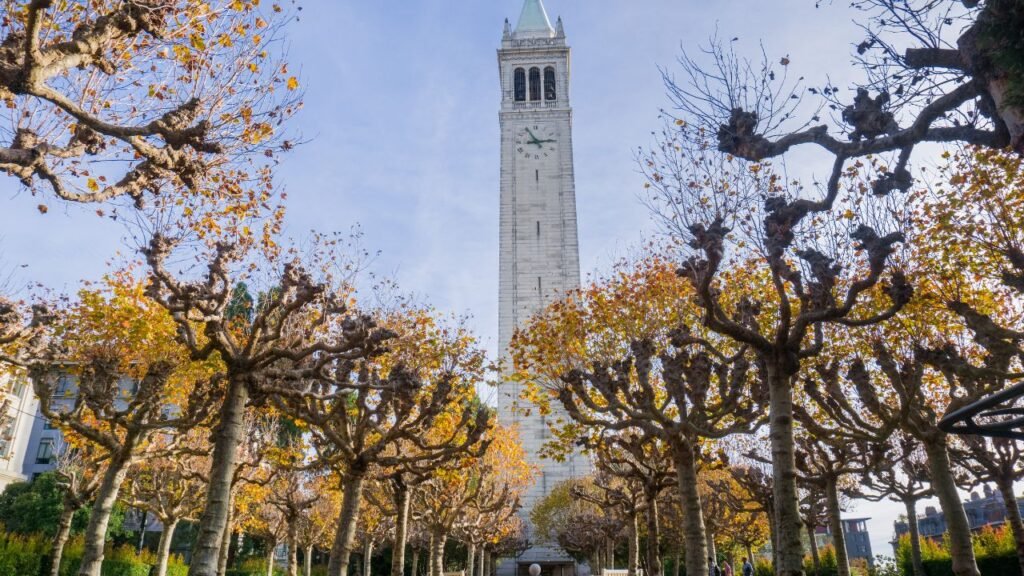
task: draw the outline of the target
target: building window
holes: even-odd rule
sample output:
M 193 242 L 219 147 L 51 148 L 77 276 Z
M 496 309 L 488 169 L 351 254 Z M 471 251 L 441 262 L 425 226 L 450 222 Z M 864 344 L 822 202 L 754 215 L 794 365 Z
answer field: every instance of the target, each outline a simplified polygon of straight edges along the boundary
M 58 377 L 57 383 L 54 389 L 54 397 L 71 397 L 72 383 L 71 377 L 67 375 L 62 375 Z
M 539 101 L 541 98 L 541 87 L 540 68 L 531 68 L 529 71 L 529 87 L 530 101 Z
M 555 69 L 549 66 L 544 69 L 544 88 L 545 100 L 550 101 L 555 100 L 557 95 Z
M 54 456 L 54 443 L 52 439 L 46 439 L 41 441 L 38 448 L 36 460 L 36 464 L 50 464 Z
M 514 72 L 514 100 L 518 102 L 525 101 L 526 99 L 526 74 L 524 68 L 517 68 Z

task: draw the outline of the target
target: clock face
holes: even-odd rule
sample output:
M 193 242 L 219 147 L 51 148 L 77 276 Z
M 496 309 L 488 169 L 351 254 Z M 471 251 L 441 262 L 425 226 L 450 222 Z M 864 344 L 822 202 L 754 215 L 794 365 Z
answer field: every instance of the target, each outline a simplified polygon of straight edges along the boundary
M 558 145 L 556 128 L 552 125 L 532 124 L 520 128 L 515 134 L 515 148 L 518 155 L 526 160 L 537 161 L 555 157 Z

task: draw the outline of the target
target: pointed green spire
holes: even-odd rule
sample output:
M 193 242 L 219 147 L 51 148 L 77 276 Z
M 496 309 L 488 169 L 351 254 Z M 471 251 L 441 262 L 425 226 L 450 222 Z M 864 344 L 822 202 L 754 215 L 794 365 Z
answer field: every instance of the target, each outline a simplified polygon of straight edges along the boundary
M 555 35 L 555 30 L 553 29 L 543 4 L 542 0 L 525 0 L 523 8 L 515 31 L 515 35 L 520 37 L 527 36 L 534 36 L 551 37 Z

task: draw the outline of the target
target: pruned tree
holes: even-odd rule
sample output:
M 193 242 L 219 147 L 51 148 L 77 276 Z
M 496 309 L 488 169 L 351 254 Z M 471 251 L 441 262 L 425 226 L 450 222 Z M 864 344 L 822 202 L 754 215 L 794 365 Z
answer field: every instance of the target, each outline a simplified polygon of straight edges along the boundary
M 213 440 L 213 461 L 204 510 L 189 572 L 190 576 L 216 576 L 229 518 L 233 480 L 243 436 L 245 413 L 251 401 L 263 401 L 277 394 L 279 383 L 317 379 L 351 388 L 343 378 L 334 381 L 332 371 L 347 363 L 376 356 L 391 333 L 378 329 L 369 317 L 350 311 L 346 304 L 348 293 L 326 274 L 317 279 L 296 260 L 285 264 L 269 290 L 251 315 L 235 315 L 236 287 L 244 275 L 236 270 L 245 254 L 240 248 L 227 244 L 217 245 L 199 279 L 184 280 L 171 272 L 165 264 L 175 249 L 175 242 L 159 235 L 153 239 L 145 255 L 151 271 L 148 294 L 170 312 L 179 330 L 179 338 L 195 358 L 220 358 L 225 367 L 217 378 L 227 387 L 217 409 Z
M 304 551 L 304 576 L 312 576 L 312 562 L 314 550 L 318 548 L 326 550 L 331 547 L 341 506 L 341 495 L 337 488 L 340 483 L 328 474 L 317 475 L 312 481 L 311 491 L 319 496 L 312 506 L 305 509 L 300 520 L 297 535 L 297 545 Z
M 596 505 L 587 499 L 582 499 L 574 496 L 581 491 L 598 494 L 597 490 L 587 486 L 595 481 L 593 476 L 569 479 L 559 483 L 543 498 L 534 504 L 530 512 L 530 520 L 535 538 L 541 542 L 556 542 L 567 552 L 580 560 L 588 560 L 592 573 L 599 573 L 604 569 L 614 569 L 614 544 L 625 528 L 622 516 L 612 507 Z
M 892 436 L 886 444 L 886 451 L 889 456 L 888 462 L 879 462 L 861 475 L 860 480 L 865 490 L 859 493 L 857 497 L 873 501 L 879 501 L 885 498 L 903 503 L 906 511 L 910 538 L 913 576 L 925 576 L 921 552 L 920 534 L 916 506 L 920 500 L 933 496 L 934 492 L 930 483 L 928 466 L 919 442 L 905 433 L 899 433 Z
M 812 562 L 815 573 L 819 573 L 822 565 L 816 538 L 817 527 L 824 525 L 828 521 L 825 511 L 826 505 L 822 494 L 814 489 L 808 482 L 800 502 L 801 514 L 808 536 Z
M 474 339 L 461 327 L 451 328 L 438 321 L 428 310 L 399 310 L 379 320 L 388 338 L 395 336 L 388 350 L 370 357 L 354 358 L 335 363 L 331 373 L 307 377 L 279 379 L 271 391 L 279 408 L 307 425 L 320 462 L 341 474 L 343 501 L 338 528 L 328 567 L 329 576 L 345 576 L 352 552 L 364 487 L 372 468 L 388 469 L 419 460 L 422 454 L 448 450 L 460 452 L 477 443 L 491 425 L 489 412 L 475 401 L 475 384 L 482 380 L 483 354 L 476 346 Z M 416 447 L 416 452 L 400 453 L 394 449 L 404 443 Z M 435 429 L 444 430 L 443 434 L 430 433 Z M 367 318 L 365 322 L 377 325 Z
M 60 567 L 64 549 L 70 537 L 75 514 L 89 505 L 93 500 L 105 473 L 104 469 L 107 456 L 106 452 L 91 443 L 85 443 L 80 446 L 72 447 L 65 444 L 57 451 L 54 471 L 59 486 L 62 492 L 62 507 L 56 533 L 54 537 L 50 553 L 51 563 L 49 576 L 60 576 Z
M 447 540 L 459 534 L 463 526 L 480 517 L 508 518 L 510 510 L 517 510 L 520 496 L 533 478 L 517 434 L 512 430 L 496 426 L 486 433 L 488 441 L 487 450 L 479 457 L 465 460 L 457 467 L 439 468 L 431 478 L 419 485 L 413 495 L 413 515 L 417 522 L 430 536 L 430 576 L 441 576 L 444 572 L 444 551 Z M 475 542 L 468 542 L 471 553 L 475 553 Z
M 150 441 L 157 435 L 181 433 L 207 421 L 218 393 L 215 362 L 202 363 L 191 359 L 186 349 L 175 341 L 175 324 L 165 310 L 144 295 L 142 285 L 111 275 L 104 290 L 80 291 L 80 300 L 61 313 L 53 328 L 55 334 L 46 355 L 33 361 L 30 372 L 42 414 L 69 434 L 69 443 L 90 443 L 106 455 L 104 475 L 97 490 L 85 536 L 85 549 L 79 573 L 83 576 L 98 576 L 104 555 L 107 524 L 130 466 L 148 450 L 160 447 Z
M 767 521 L 769 537 L 773 556 L 773 565 L 778 566 L 778 551 L 777 538 L 778 530 L 775 523 L 775 491 L 773 486 L 774 478 L 768 466 L 755 460 L 745 459 L 745 461 L 736 463 L 730 466 L 729 470 L 733 478 L 745 491 L 749 496 L 748 502 L 752 505 L 751 508 L 765 514 Z M 754 560 L 752 550 L 748 550 L 751 563 Z
M 752 354 L 765 390 L 774 479 L 778 575 L 795 576 L 802 573 L 803 552 L 795 468 L 794 399 L 796 380 L 805 362 L 823 352 L 828 326 L 870 326 L 892 318 L 909 300 L 913 291 L 900 270 L 884 279 L 889 260 L 904 237 L 900 231 L 879 232 L 871 220 L 828 220 L 844 189 L 854 198 L 864 198 L 860 170 L 844 170 L 842 161 L 817 194 L 808 194 L 798 182 L 789 182 L 767 163 L 750 166 L 715 152 L 706 131 L 681 119 L 667 123 L 652 151 L 640 155 L 640 166 L 648 178 L 649 201 L 659 222 L 674 236 L 679 252 L 678 274 L 690 283 L 701 330 Z
M 201 513 L 205 471 L 210 467 L 208 459 L 194 454 L 205 450 L 208 446 L 201 434 L 194 430 L 185 432 L 186 437 L 176 441 L 187 446 L 187 451 L 180 451 L 170 443 L 176 440 L 157 438 L 154 443 L 158 445 L 156 452 L 134 466 L 133 472 L 125 487 L 122 500 L 132 507 L 149 513 L 161 523 L 161 533 L 156 555 L 157 563 L 154 567 L 153 576 L 166 576 L 171 547 L 177 527 L 181 521 L 195 519 Z
M 274 468 L 273 478 L 268 482 L 267 502 L 277 508 L 286 526 L 284 540 L 288 550 L 286 570 L 287 576 L 298 576 L 298 563 L 299 533 L 303 520 L 321 497 L 313 489 L 314 477 L 305 463 L 307 446 L 298 438 L 293 438 L 278 447 L 270 463 Z
M 687 574 L 699 576 L 708 573 L 706 535 L 698 487 L 697 471 L 703 440 L 753 432 L 765 419 L 758 406 L 767 399 L 766 379 L 762 369 L 754 370 L 746 346 L 732 347 L 700 330 L 700 309 L 692 300 L 699 295 L 661 258 L 654 257 L 633 266 L 623 266 L 616 278 L 595 284 L 555 304 L 529 324 L 513 341 L 514 354 L 524 378 L 547 387 L 576 425 L 613 432 L 634 429 L 663 440 L 671 456 L 683 511 Z
M 595 437 L 583 441 L 587 449 L 593 456 L 596 469 L 639 489 L 641 512 L 645 520 L 646 540 L 644 555 L 647 573 L 653 576 L 661 576 L 663 564 L 660 551 L 661 539 L 659 501 L 666 490 L 674 486 L 677 480 L 669 447 L 660 437 L 648 435 L 637 429 L 618 430 L 613 432 L 603 429 L 596 432 Z

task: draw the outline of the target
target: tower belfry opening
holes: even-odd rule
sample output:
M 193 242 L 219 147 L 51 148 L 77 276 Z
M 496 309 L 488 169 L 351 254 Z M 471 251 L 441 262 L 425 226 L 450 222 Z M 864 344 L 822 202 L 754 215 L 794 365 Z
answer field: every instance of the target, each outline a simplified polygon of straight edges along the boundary
M 506 20 L 498 56 L 501 91 L 500 127 L 501 131 L 499 330 L 499 346 L 505 355 L 514 330 L 554 300 L 580 285 L 580 274 L 572 140 L 572 110 L 570 104 L 570 52 L 560 17 L 553 27 L 542 0 L 525 0 L 515 28 Z M 522 497 L 522 515 L 529 525 L 529 511 L 557 484 L 589 469 L 579 454 L 560 463 L 539 458 L 540 449 L 549 438 L 547 423 L 537 410 L 523 410 L 518 383 L 508 381 L 498 388 L 498 420 L 504 425 L 516 425 L 529 462 L 539 468 L 535 481 Z M 517 558 L 504 560 L 498 567 L 499 576 L 527 576 L 530 564 L 540 563 L 544 576 L 577 576 L 576 562 L 555 543 L 539 542 L 534 534 L 527 535 L 531 547 Z

